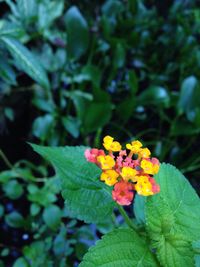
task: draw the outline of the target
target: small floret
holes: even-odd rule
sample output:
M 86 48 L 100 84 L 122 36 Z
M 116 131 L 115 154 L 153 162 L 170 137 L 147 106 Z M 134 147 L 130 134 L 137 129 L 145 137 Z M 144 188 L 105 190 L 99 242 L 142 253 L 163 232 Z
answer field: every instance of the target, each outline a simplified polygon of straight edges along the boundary
M 112 192 L 112 196 L 113 200 L 117 202 L 120 205 L 130 205 L 133 199 L 134 194 L 133 190 L 133 186 L 132 184 L 122 180 L 121 181 L 115 184 L 114 189 Z
M 121 146 L 119 142 L 113 140 L 115 139 L 110 136 L 106 136 L 105 138 L 104 136 L 103 142 L 103 146 L 104 146 L 106 150 L 114 152 L 116 152 L 120 151 L 122 147 Z
M 109 155 L 105 155 L 107 156 L 99 156 L 97 157 L 97 161 L 101 169 L 104 170 L 112 169 L 115 165 L 115 160 Z
M 136 140 L 137 141 L 132 141 L 131 144 L 126 144 L 126 148 L 128 149 L 135 154 L 137 154 L 140 150 L 142 146 L 142 143 L 140 141 Z
M 149 180 L 149 176 L 145 175 L 147 176 L 138 176 L 138 180 L 136 186 L 135 184 L 135 189 L 139 195 L 148 196 L 153 195 L 152 186 L 152 185 Z
M 153 159 L 142 159 L 141 163 L 141 167 L 145 173 L 149 174 L 154 175 L 157 173 L 158 173 L 159 169 L 159 161 L 155 158 L 151 158 Z
M 150 150 L 147 148 L 141 148 L 138 153 L 139 158 L 149 158 L 151 154 Z
M 112 186 L 118 182 L 117 177 L 118 179 L 119 175 L 115 170 L 106 170 L 102 172 L 100 179 L 101 181 L 105 181 L 106 184 L 110 186 Z
M 137 176 L 138 172 L 137 170 L 130 167 L 123 167 L 121 173 L 122 178 L 126 181 L 132 180 L 130 181 L 136 182 L 137 180 Z
M 103 150 L 99 150 L 99 149 L 94 148 L 92 149 L 86 149 L 84 154 L 86 159 L 87 159 L 87 161 L 97 164 L 97 157 L 101 155 L 103 155 L 104 157 L 105 153 Z

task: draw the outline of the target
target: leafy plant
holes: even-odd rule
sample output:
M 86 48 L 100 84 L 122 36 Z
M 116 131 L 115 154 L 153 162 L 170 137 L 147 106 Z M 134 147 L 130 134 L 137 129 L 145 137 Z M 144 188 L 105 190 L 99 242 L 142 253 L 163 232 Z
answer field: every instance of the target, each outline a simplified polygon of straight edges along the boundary
M 155 179 L 159 184 L 161 189 L 160 193 L 154 196 L 147 197 L 142 206 L 139 196 L 135 200 L 135 210 L 141 210 L 143 220 L 134 220 L 129 218 L 121 206 L 117 205 L 113 202 L 110 190 L 98 180 L 99 172 L 98 168 L 90 163 L 87 163 L 84 157 L 84 147 L 70 147 L 56 148 L 44 147 L 33 145 L 34 149 L 53 164 L 57 174 L 62 183 L 62 194 L 65 201 L 67 210 L 72 218 L 78 218 L 88 223 L 95 222 L 103 222 L 109 218 L 114 210 L 117 206 L 129 227 L 118 228 L 107 234 L 93 247 L 86 253 L 80 266 L 111 266 L 115 263 L 116 266 L 128 266 L 132 265 L 151 266 L 195 266 L 195 258 L 198 254 L 197 250 L 193 249 L 193 244 L 199 240 L 200 226 L 200 202 L 197 195 L 183 175 L 172 165 L 163 163 L 158 174 L 155 175 Z

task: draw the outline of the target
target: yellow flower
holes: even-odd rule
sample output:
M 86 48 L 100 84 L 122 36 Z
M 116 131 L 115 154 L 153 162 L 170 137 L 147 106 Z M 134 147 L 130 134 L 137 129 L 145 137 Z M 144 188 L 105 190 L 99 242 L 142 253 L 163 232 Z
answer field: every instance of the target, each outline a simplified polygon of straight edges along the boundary
M 139 195 L 148 196 L 153 195 L 152 189 L 152 185 L 149 181 L 148 177 L 146 176 L 138 176 L 138 181 L 136 185 L 135 184 L 135 189 Z
M 114 170 L 106 170 L 103 172 L 102 173 L 100 178 L 103 182 L 104 180 L 106 184 L 110 186 L 112 186 L 118 182 L 117 177 L 118 179 L 119 174 Z
M 149 158 L 151 154 L 150 150 L 147 148 L 142 148 L 138 151 L 140 152 L 138 153 L 140 158 Z
M 130 167 L 123 167 L 122 170 L 121 175 L 124 180 L 127 181 L 131 180 L 131 181 L 135 182 L 137 181 L 137 177 L 136 176 L 138 173 L 138 171 Z
M 156 175 L 154 174 L 158 173 L 159 169 L 159 164 L 153 164 L 151 161 L 151 160 L 142 159 L 141 163 L 141 167 L 144 171 L 146 173 L 152 175 Z
M 103 146 L 104 146 L 106 150 L 116 152 L 120 151 L 122 147 L 121 146 L 119 142 L 113 140 L 115 139 L 110 136 L 105 136 L 103 140 Z
M 97 157 L 97 161 L 100 165 L 101 169 L 105 170 L 112 169 L 115 165 L 115 161 L 111 156 L 107 155 L 105 156 L 99 156 Z
M 130 150 L 135 154 L 137 154 L 140 150 L 142 146 L 142 143 L 140 141 L 136 140 L 137 141 L 132 141 L 131 144 L 126 144 L 126 148 Z

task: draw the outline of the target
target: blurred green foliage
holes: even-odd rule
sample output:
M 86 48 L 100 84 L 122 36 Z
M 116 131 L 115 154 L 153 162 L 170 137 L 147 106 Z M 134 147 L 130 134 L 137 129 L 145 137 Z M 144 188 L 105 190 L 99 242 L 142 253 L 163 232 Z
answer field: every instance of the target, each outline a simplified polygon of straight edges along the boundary
M 27 102 L 31 113 L 25 140 L 52 146 L 81 144 L 100 147 L 102 136 L 109 134 L 124 142 L 136 138 L 143 140 L 161 161 L 167 161 L 175 165 L 190 177 L 194 187 L 199 176 L 200 158 L 199 136 L 200 132 L 200 47 L 199 43 L 200 33 L 200 13 L 197 1 L 162 1 L 112 0 L 98 1 L 30 0 L 0 1 L 1 16 L 0 21 L 0 130 L 2 146 L 11 125 L 15 125 L 16 120 L 23 120 L 23 102 Z M 27 262 L 20 257 L 13 266 L 73 266 L 75 257 L 79 261 L 87 249 L 97 238 L 89 226 L 80 226 L 80 222 L 69 219 L 63 207 L 58 180 L 53 176 L 49 178 L 49 167 L 34 159 L 32 163 L 21 160 L 12 165 L 3 157 L 9 168 L 0 174 L 2 201 L 0 208 L 1 222 L 14 229 L 19 229 L 24 234 L 29 233 L 29 241 L 21 246 L 14 258 L 25 256 Z M 6 259 L 11 255 L 13 247 L 2 247 L 1 257 Z M 97 231 L 104 233 L 111 229 L 113 225 L 109 222 L 102 226 Z M 86 236 L 82 241 L 82 229 Z M 8 204 L 13 206 L 11 211 L 7 206 Z M 12 154 L 7 156 L 12 162 Z M 20 202 L 25 203 L 21 208 Z

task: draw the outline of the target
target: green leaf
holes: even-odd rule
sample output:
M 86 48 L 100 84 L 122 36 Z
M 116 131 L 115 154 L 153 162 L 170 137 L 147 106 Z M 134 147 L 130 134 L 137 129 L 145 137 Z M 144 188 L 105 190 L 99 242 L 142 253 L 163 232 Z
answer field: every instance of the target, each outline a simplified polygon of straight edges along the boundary
M 8 225 L 14 228 L 18 228 L 23 227 L 24 223 L 24 219 L 20 213 L 13 211 L 15 212 L 12 212 L 5 216 L 5 220 Z
M 110 102 L 94 102 L 90 103 L 85 111 L 85 113 L 83 121 L 84 132 L 87 133 L 93 132 L 94 131 L 104 126 L 110 121 L 112 113 L 111 104 Z
M 77 59 L 85 53 L 88 48 L 89 42 L 89 33 L 87 21 L 84 18 L 77 7 L 76 6 L 72 6 L 66 13 L 64 18 L 67 30 L 67 49 L 70 57 L 74 59 Z
M 39 16 L 38 20 L 39 28 L 42 30 L 47 29 L 53 22 L 56 18 L 60 17 L 63 11 L 64 7 L 64 1 L 62 0 L 51 1 L 45 0 L 44 2 L 44 0 L 40 3 L 39 4 Z
M 50 181 L 49 179 L 42 188 L 38 188 L 37 186 L 33 184 L 29 184 L 27 189 L 28 189 L 29 194 L 28 195 L 28 199 L 33 202 L 43 206 L 46 207 L 57 200 L 56 195 L 57 192 L 58 194 L 58 191 L 56 187 L 54 187 L 54 185 L 50 183 L 52 179 L 51 177 Z
M 17 259 L 14 263 L 13 267 L 29 267 L 29 266 L 27 262 L 24 258 L 21 257 Z
M 194 256 L 195 263 L 195 267 L 200 267 L 200 240 L 193 242 L 192 246 L 195 252 L 195 258 Z
M 157 255 L 159 260 L 162 265 L 168 267 L 185 266 L 194 266 L 194 253 L 192 250 L 192 241 L 200 239 L 200 202 L 198 197 L 194 190 L 182 174 L 174 167 L 168 164 L 162 164 L 159 172 L 155 177 L 161 188 L 161 192 L 154 196 L 147 198 L 145 213 L 147 222 L 147 229 L 151 239 L 153 247 L 157 249 Z
M 0 59 L 0 74 L 1 78 L 7 82 L 8 83 L 12 85 L 17 85 L 15 72 L 14 71 L 8 62 L 7 63 L 8 59 L 5 57 L 3 57 L 0 53 L 1 58 Z
M 84 256 L 83 261 L 79 266 L 82 267 L 101 267 L 99 266 L 106 267 L 118 267 L 143 266 L 147 266 L 151 267 L 158 266 L 156 262 L 153 257 L 153 254 L 151 254 L 148 247 L 144 241 L 140 238 L 136 232 L 130 229 L 118 229 L 114 231 L 104 236 L 103 236 L 102 240 L 98 241 L 95 246 L 90 248 L 87 254 Z
M 134 206 L 133 204 L 134 213 L 136 220 L 138 224 L 144 224 L 146 222 L 145 217 L 145 205 L 146 197 L 136 194 L 136 195 L 134 199 Z
M 22 44 L 17 40 L 13 38 L 9 37 L 0 36 L 0 41 L 2 41 L 6 46 L 6 47 L 14 58 L 15 60 L 17 65 L 21 67 L 24 72 L 28 74 L 31 78 L 37 82 L 42 86 L 47 89 L 49 88 L 49 83 L 48 78 L 44 69 L 43 68 L 31 52 Z
M 30 207 L 30 214 L 33 216 L 35 216 L 40 212 L 41 208 L 38 204 L 34 203 L 32 203 Z
M 32 243 L 28 246 L 26 246 L 23 248 L 23 252 L 25 257 L 30 264 L 27 266 L 40 267 L 44 266 L 47 267 L 52 267 L 52 261 L 51 261 L 49 256 L 48 251 L 52 245 L 51 238 L 47 239 L 47 238 L 43 241 L 37 241 Z
M 79 132 L 80 124 L 80 120 L 77 119 L 77 118 L 70 116 L 66 117 L 63 117 L 62 120 L 63 125 L 68 132 L 75 138 L 78 138 L 80 131 Z
M 47 207 L 44 210 L 43 215 L 43 219 L 46 224 L 49 228 L 53 230 L 58 230 L 56 229 L 60 226 L 62 213 L 59 207 L 55 205 L 51 205 Z
M 17 0 L 17 4 L 18 10 L 20 14 L 20 18 L 25 21 L 29 21 L 33 19 L 33 17 L 37 15 L 37 4 L 35 0 Z
M 50 114 L 46 114 L 46 115 L 38 117 L 34 120 L 33 125 L 33 134 L 38 138 L 43 141 L 45 141 L 49 136 L 52 131 L 52 130 L 54 123 L 54 117 Z
M 189 122 L 184 118 L 181 118 L 172 125 L 171 130 L 171 135 L 174 136 L 185 136 L 196 135 L 200 133 L 200 127 L 195 127 L 193 123 Z
M 151 86 L 142 92 L 138 97 L 138 104 L 143 105 L 157 105 L 161 106 L 168 107 L 170 100 L 169 95 L 166 89 L 162 87 L 156 86 Z
M 195 113 L 199 111 L 198 110 L 200 103 L 200 96 L 199 89 L 200 89 L 198 80 L 193 76 L 189 76 L 182 82 L 180 94 L 179 99 L 177 105 L 178 110 L 179 114 L 186 113 L 187 119 L 192 122 L 193 122 L 198 115 Z
M 132 70 L 130 71 L 128 71 L 128 85 L 130 86 L 130 90 L 132 95 L 135 96 L 135 95 L 138 90 L 138 79 L 135 72 Z
M 119 42 L 117 42 L 116 47 L 114 52 L 113 65 L 114 68 L 122 68 L 124 66 L 125 62 L 126 53 L 125 51 L 125 47 L 122 41 L 121 43 Z
M 25 32 L 23 28 L 20 26 L 10 22 L 6 21 L 1 21 L 0 26 L 0 36 L 6 36 L 11 37 L 20 38 L 24 36 L 25 36 Z
M 21 184 L 16 180 L 11 180 L 9 181 L 3 185 L 3 191 L 5 192 L 6 196 L 10 198 L 11 199 L 18 199 L 23 193 L 23 188 Z
M 65 200 L 67 208 L 71 217 L 75 217 L 86 222 L 91 223 L 91 222 L 95 223 L 103 221 L 106 217 L 111 215 L 113 208 L 115 204 L 111 196 L 110 188 L 103 183 L 99 181 L 100 171 L 94 164 L 87 162 L 84 156 L 84 152 L 86 147 L 55 147 L 54 148 L 32 145 L 35 151 L 51 162 L 54 166 L 58 177 L 59 177 L 62 183 L 62 195 Z
M 0 218 L 3 217 L 4 213 L 4 206 L 0 204 Z
M 14 119 L 14 112 L 12 108 L 6 107 L 4 111 L 6 117 L 11 121 L 15 120 Z
M 8 256 L 10 251 L 9 250 L 8 248 L 4 248 L 1 252 L 0 255 L 3 257 L 7 257 Z

